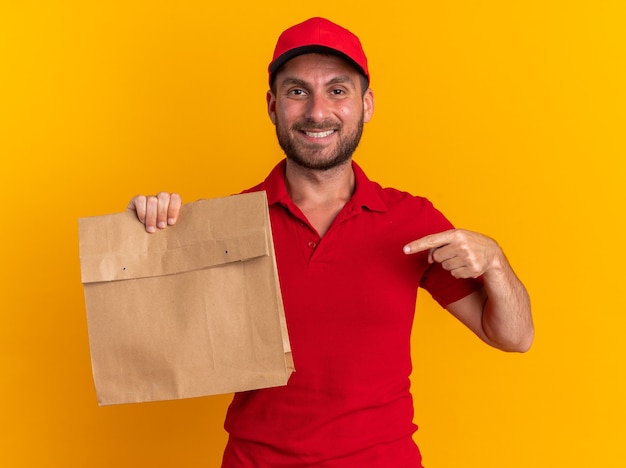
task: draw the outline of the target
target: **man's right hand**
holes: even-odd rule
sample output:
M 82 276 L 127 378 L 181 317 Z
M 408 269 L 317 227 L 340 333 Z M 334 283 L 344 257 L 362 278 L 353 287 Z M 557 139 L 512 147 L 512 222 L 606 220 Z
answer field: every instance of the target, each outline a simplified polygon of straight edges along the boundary
M 135 213 L 139 221 L 145 225 L 145 230 L 149 233 L 155 232 L 157 228 L 162 229 L 170 225 L 175 224 L 178 219 L 182 202 L 180 195 L 176 193 L 159 192 L 156 196 L 150 196 L 138 195 L 133 198 L 127 206 L 127 210 Z

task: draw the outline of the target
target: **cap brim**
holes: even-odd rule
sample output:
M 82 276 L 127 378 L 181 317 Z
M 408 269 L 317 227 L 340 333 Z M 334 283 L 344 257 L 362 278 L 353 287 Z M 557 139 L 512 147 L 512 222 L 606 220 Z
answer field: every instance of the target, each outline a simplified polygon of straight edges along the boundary
M 335 49 L 329 47 L 318 45 L 308 45 L 306 46 L 297 47 L 287 51 L 274 60 L 269 66 L 269 70 L 271 79 L 270 81 L 273 81 L 275 73 L 288 61 L 298 56 L 310 53 L 331 54 L 341 57 L 352 65 L 369 81 L 369 77 L 362 67 L 347 55 Z

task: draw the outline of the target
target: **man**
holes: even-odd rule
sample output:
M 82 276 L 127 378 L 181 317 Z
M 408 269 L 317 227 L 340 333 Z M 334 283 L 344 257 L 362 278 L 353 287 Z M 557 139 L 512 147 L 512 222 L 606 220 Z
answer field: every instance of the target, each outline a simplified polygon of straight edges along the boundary
M 369 86 L 369 70 L 359 39 L 347 30 L 322 18 L 312 18 L 281 33 L 269 69 L 268 112 L 286 157 L 261 184 L 249 190 L 267 191 L 279 275 L 296 369 L 286 386 L 236 394 L 227 414 L 225 426 L 230 435 L 223 459 L 223 467 L 383 467 L 388 468 L 421 467 L 421 456 L 412 438 L 415 429 L 409 383 L 411 370 L 410 335 L 418 286 L 428 290 L 434 298 L 485 342 L 502 350 L 524 352 L 530 347 L 534 335 L 528 295 L 495 241 L 481 234 L 455 229 L 426 199 L 371 183 L 352 158 L 365 124 L 374 112 L 374 95 Z M 181 200 L 177 194 L 161 193 L 153 197 L 137 196 L 129 204 L 149 233 L 177 222 Z

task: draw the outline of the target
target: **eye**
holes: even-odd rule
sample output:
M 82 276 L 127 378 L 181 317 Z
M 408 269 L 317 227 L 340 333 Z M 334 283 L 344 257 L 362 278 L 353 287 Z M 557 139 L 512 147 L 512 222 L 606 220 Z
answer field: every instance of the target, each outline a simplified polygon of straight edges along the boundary
M 294 96 L 301 96 L 305 95 L 305 91 L 303 89 L 299 88 L 295 88 L 288 91 L 288 94 Z
M 338 88 L 336 88 L 331 91 L 331 94 L 336 95 L 340 95 L 345 94 L 345 90 Z

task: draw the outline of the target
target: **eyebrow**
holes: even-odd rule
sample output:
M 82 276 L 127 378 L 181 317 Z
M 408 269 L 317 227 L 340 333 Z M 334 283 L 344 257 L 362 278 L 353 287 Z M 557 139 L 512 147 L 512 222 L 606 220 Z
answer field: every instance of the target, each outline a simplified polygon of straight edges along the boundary
M 287 76 L 281 83 L 281 87 L 287 85 L 287 86 L 294 85 L 306 87 L 309 85 L 306 81 L 299 78 Z M 340 75 L 333 78 L 326 83 L 326 86 L 336 84 L 348 83 L 356 88 L 354 81 L 347 75 Z
M 307 84 L 304 80 L 293 77 L 287 77 L 282 81 L 281 86 L 282 87 L 286 85 L 296 85 L 305 87 Z

